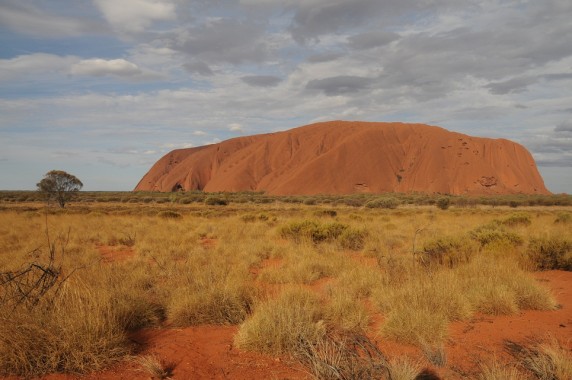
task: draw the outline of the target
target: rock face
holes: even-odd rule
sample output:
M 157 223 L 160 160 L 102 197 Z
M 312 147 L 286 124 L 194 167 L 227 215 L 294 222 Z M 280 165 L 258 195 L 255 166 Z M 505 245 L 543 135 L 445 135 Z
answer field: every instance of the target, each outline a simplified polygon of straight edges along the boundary
M 523 193 L 528 194 L 549 194 L 530 154 L 523 146 L 504 139 L 479 138 L 448 131 L 439 127 L 418 124 L 334 121 L 309 125 L 281 132 L 236 138 L 212 145 L 172 151 L 160 159 L 139 182 L 135 191 L 154 191 L 201 190 L 209 192 L 264 191 L 272 195 L 346 194 L 356 193 L 411 192 L 478 195 Z

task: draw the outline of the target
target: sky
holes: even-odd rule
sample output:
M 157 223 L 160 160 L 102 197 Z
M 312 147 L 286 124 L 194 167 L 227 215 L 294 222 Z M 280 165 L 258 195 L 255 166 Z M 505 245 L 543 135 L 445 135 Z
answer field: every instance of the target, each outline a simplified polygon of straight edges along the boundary
M 420 122 L 475 136 L 510 139 L 523 145 L 531 152 L 550 191 L 572 193 L 572 1 L 566 0 L 87 0 L 0 0 L 0 190 L 33 190 L 45 173 L 55 168 L 76 175 L 84 184 L 84 190 L 132 190 L 154 162 L 173 149 L 211 144 L 234 137 L 284 130 L 318 121 L 347 120 Z

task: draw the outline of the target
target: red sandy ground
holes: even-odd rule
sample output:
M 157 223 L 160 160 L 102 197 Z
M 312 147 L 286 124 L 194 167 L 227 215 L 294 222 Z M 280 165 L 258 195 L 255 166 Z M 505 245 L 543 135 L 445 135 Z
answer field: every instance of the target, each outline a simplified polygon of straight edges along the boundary
M 549 271 L 534 274 L 538 281 L 551 290 L 562 307 L 555 311 L 527 311 L 515 316 L 500 316 L 496 317 L 479 315 L 468 321 L 453 323 L 450 327 L 450 335 L 445 346 L 447 362 L 443 368 L 433 368 L 443 379 L 460 379 L 471 378 L 477 372 L 479 363 L 491 362 L 494 358 L 506 361 L 512 360 L 503 348 L 506 340 L 524 344 L 530 339 L 545 339 L 553 336 L 572 351 L 572 272 Z M 232 343 L 238 326 L 197 326 L 180 329 L 144 329 L 132 334 L 131 339 L 140 346 L 139 356 L 151 355 L 174 366 L 173 379 L 311 379 L 310 375 L 292 360 L 239 351 Z M 104 379 L 149 379 L 150 375 L 142 370 L 134 361 L 127 361 L 109 370 L 84 376 L 86 380 Z M 379 337 L 371 336 L 388 358 L 405 354 L 415 359 L 423 356 L 418 348 L 384 340 Z M 324 291 L 329 279 L 323 279 L 309 287 L 318 292 Z M 50 375 L 43 378 L 49 380 L 68 380 L 76 378 L 70 375 Z M 276 266 L 281 264 L 276 260 L 267 260 L 263 266 Z M 382 317 L 378 314 L 374 319 L 373 325 L 380 324 Z M 106 255 L 106 250 L 101 248 L 102 254 Z

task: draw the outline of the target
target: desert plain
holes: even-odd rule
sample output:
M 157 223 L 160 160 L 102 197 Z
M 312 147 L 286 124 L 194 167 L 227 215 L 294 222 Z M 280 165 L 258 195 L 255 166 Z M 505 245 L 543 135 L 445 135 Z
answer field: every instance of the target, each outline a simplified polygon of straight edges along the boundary
M 172 193 L 80 193 L 64 210 L 44 203 L 36 192 L 1 192 L 0 203 L 0 374 L 7 379 L 31 378 L 54 379 L 359 379 L 571 379 L 572 371 L 572 197 L 564 195 L 473 197 L 409 194 L 361 194 L 342 196 L 270 196 L 260 193 L 205 193 L 196 191 Z

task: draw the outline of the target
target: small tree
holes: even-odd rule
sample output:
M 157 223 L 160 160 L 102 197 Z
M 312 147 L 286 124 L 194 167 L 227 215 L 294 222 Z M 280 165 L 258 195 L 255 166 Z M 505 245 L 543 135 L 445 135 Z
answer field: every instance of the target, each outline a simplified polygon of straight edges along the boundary
M 66 203 L 71 199 L 73 195 L 83 187 L 83 183 L 75 176 L 64 171 L 57 170 L 53 170 L 45 174 L 44 178 L 37 184 L 38 191 L 45 193 L 49 199 L 55 199 L 61 208 L 64 208 Z

